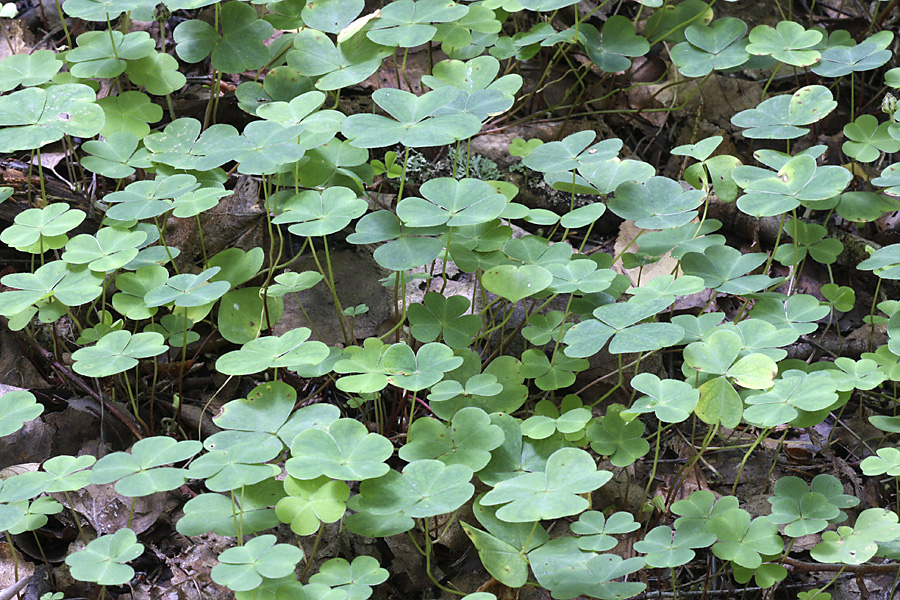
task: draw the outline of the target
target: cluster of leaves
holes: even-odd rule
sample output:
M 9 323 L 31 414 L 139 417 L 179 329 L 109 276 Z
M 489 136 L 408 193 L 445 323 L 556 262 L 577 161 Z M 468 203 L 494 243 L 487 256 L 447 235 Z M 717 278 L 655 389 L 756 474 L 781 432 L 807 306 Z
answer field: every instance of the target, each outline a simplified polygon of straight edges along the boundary
M 132 369 L 177 361 L 204 332 L 235 345 L 214 362 L 217 373 L 263 381 L 246 397 L 229 402 L 213 421 L 223 430 L 200 442 L 153 435 L 104 458 L 59 456 L 0 485 L 0 530 L 15 534 L 41 527 L 63 506 L 49 494 L 114 482 L 118 494 L 133 497 L 172 490 L 194 479 L 207 490 L 188 502 L 176 527 L 185 536 L 214 531 L 239 543 L 221 554 L 212 579 L 243 597 L 365 598 L 389 575 L 372 557 L 330 560 L 304 584 L 295 574 L 304 552 L 266 532 L 283 522 L 299 535 L 311 535 L 336 522 L 354 534 L 377 538 L 411 532 L 431 554 L 433 517 L 452 519 L 469 504 L 479 524 L 461 523 L 489 574 L 511 588 L 535 582 L 557 598 L 634 596 L 646 586 L 627 577 L 645 567 L 676 569 L 705 547 L 730 567 L 735 580 L 770 587 L 785 578 L 783 538 L 820 534 L 812 559 L 854 565 L 894 554 L 900 533 L 896 512 L 870 508 L 843 526 L 856 502 L 833 476 L 780 478 L 769 500 L 772 514 L 754 517 L 734 498 L 701 491 L 671 506 L 675 522 L 650 529 L 633 547 L 640 555 L 626 560 L 611 552 L 620 536 L 638 530 L 633 514 L 595 512 L 588 497 L 613 477 L 596 459 L 623 469 L 650 452 L 644 422 L 667 428 L 696 417 L 714 435 L 719 428 L 813 427 L 850 400 L 852 392 L 899 380 L 897 303 L 881 305 L 891 343 L 857 361 L 845 357 L 811 364 L 788 359 L 785 348 L 855 302 L 854 290 L 831 283 L 823 297 L 776 291 L 785 279 L 769 276 L 767 256 L 730 247 L 706 211 L 712 192 L 753 217 L 782 216 L 785 241 L 770 258 L 799 272 L 808 261 L 831 266 L 844 249 L 810 214 L 867 222 L 899 208 L 900 162 L 853 182 L 856 173 L 900 148 L 900 110 L 888 100 L 885 121 L 864 113 L 846 123 L 844 153 L 859 169 L 820 164 L 824 145 L 790 153 L 790 145 L 839 107 L 832 86 L 813 84 L 767 99 L 731 118 L 746 139 L 785 141 L 785 151 L 758 149 L 754 166 L 721 152 L 720 135 L 672 150 L 694 161 L 685 172 L 690 190 L 640 160 L 619 158 L 624 142 L 583 130 L 557 141 L 517 140 L 509 150 L 557 191 L 595 196 L 595 201 L 560 215 L 517 203 L 515 185 L 465 176 L 431 178 L 413 196 L 403 195 L 409 149 L 453 145 L 459 160 L 463 143 L 521 99 L 522 77 L 500 70 L 553 48 L 582 52 L 607 84 L 660 41 L 670 42 L 669 57 L 682 78 L 697 79 L 743 67 L 776 71 L 783 64 L 831 81 L 880 68 L 890 60 L 891 33 L 881 31 L 857 43 L 844 31 L 827 32 L 788 21 L 752 28 L 737 18 L 714 19 L 707 3 L 689 0 L 659 8 L 638 28 L 624 15 L 611 16 L 600 29 L 584 21 L 559 31 L 543 19 L 528 31 L 513 32 L 510 13 L 551 12 L 574 5 L 574 0 L 484 0 L 465 5 L 445 0 L 397 0 L 360 20 L 364 2 L 260 3 L 167 0 L 166 10 L 187 12 L 213 4 L 214 24 L 192 17 L 174 28 L 175 54 L 187 64 L 208 60 L 217 75 L 258 71 L 235 91 L 239 106 L 254 118 L 242 129 L 183 116 L 166 122 L 157 101 L 185 85 L 177 63 L 143 31 L 127 32 L 130 20 L 152 20 L 157 3 L 137 0 L 65 0 L 64 14 L 98 24 L 59 54 L 44 50 L 0 60 L 0 152 L 34 152 L 61 139 L 77 150 L 81 167 L 112 184 L 99 200 L 104 222 L 95 234 L 69 235 L 87 216 L 63 203 L 44 203 L 19 213 L 0 241 L 35 258 L 35 270 L 4 275 L 0 311 L 15 331 L 67 320 L 79 330 L 71 354 L 74 373 L 125 389 L 140 420 L 141 389 Z M 351 321 L 365 306 L 338 310 L 346 345 L 329 347 L 304 327 L 271 334 L 295 294 L 322 283 L 339 303 L 327 252 L 319 271 L 292 272 L 262 250 L 229 248 L 180 273 L 161 226 L 168 218 L 193 219 L 219 205 L 231 172 L 261 179 L 273 246 L 290 234 L 327 248 L 329 236 L 351 227 L 348 243 L 376 245 L 373 256 L 401 297 L 409 281 L 434 278 L 435 266 L 452 261 L 488 302 L 430 291 L 421 303 L 398 302 L 396 336 L 355 340 Z M 634 402 L 595 411 L 600 400 L 567 392 L 597 354 L 644 356 L 669 348 L 682 350 L 681 373 L 633 375 Z M 340 90 L 368 79 L 389 55 L 438 42 L 446 56 L 422 80 L 426 93 L 384 88 L 372 92 L 373 112 L 347 115 L 337 109 Z M 135 575 L 127 564 L 144 550 L 132 531 L 124 529 L 98 538 L 66 559 L 74 578 L 106 586 L 124 584 Z M 615 257 L 566 244 L 571 230 L 589 231 L 607 210 L 641 230 L 638 246 Z M 280 380 L 285 371 L 333 384 L 360 414 L 376 413 L 376 432 L 327 403 L 296 407 L 296 390 Z M 745 308 L 729 321 L 723 313 L 667 315 L 678 298 L 699 293 L 735 297 Z M 33 395 L 22 390 L 0 399 L 0 435 L 9 435 L 42 412 Z M 900 279 L 900 244 L 875 250 L 859 267 L 882 279 Z M 401 180 L 394 209 L 370 210 L 366 194 L 376 174 Z M 613 266 L 649 266 L 666 254 L 678 261 L 677 270 L 636 285 Z M 861 463 L 865 474 L 900 476 L 900 452 L 887 447 Z M 404 444 L 395 447 L 385 426 L 384 402 L 407 414 Z M 521 327 L 524 349 L 510 354 L 508 321 L 522 304 L 529 307 Z M 98 80 L 128 81 L 131 90 L 97 100 Z M 571 516 L 571 535 L 552 538 L 542 522 Z M 512 237 L 514 220 L 541 225 L 549 234 Z M 392 150 L 371 161 L 370 150 L 400 146 L 404 158 Z M 900 88 L 900 70 L 885 73 L 885 84 Z M 565 309 L 542 311 L 559 297 Z M 874 424 L 896 434 L 894 420 Z M 121 16 L 124 30 L 104 29 Z

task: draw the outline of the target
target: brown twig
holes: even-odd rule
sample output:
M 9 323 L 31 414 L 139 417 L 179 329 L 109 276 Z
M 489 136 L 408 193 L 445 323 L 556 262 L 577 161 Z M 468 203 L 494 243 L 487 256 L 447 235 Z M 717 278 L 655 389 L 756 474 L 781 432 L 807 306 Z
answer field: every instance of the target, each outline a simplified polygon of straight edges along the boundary
M 900 568 L 900 563 L 893 563 L 873 565 L 866 564 L 858 565 L 852 565 L 837 563 L 814 563 L 801 561 L 788 557 L 784 557 L 781 561 L 782 564 L 790 566 L 796 570 L 806 571 L 835 572 L 843 571 L 848 573 L 861 574 L 884 573 L 896 573 Z
M 125 425 L 137 440 L 144 439 L 135 422 L 127 417 L 118 407 L 106 400 L 68 367 L 57 360 L 52 353 L 38 345 L 34 340 L 11 331 L 14 337 L 21 343 L 27 346 L 33 352 L 42 358 L 54 371 L 68 380 L 95 400 L 102 404 L 110 413 Z M 0 317 L 0 322 L 5 328 L 8 324 L 8 319 Z

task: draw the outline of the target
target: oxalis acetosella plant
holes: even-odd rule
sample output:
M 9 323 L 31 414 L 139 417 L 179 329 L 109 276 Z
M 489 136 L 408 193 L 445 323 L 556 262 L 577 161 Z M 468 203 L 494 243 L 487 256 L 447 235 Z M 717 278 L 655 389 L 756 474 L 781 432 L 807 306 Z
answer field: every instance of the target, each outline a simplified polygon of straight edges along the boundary
M 243 600 L 408 598 L 645 598 L 732 594 L 827 599 L 839 578 L 867 595 L 866 580 L 900 570 L 900 431 L 896 384 L 900 379 L 900 247 L 890 237 L 900 206 L 900 77 L 894 2 L 827 4 L 630 0 L 586 4 L 570 0 L 227 1 L 62 0 L 31 22 L 14 20 L 22 6 L 0 5 L 0 166 L 4 256 L 0 308 L 10 360 L 34 363 L 34 375 L 0 381 L 0 436 L 20 450 L 0 467 L 0 530 L 17 552 L 5 599 L 31 583 L 42 598 L 195 596 Z M 69 448 L 56 416 L 62 401 L 102 414 L 103 436 Z M 86 507 L 114 494 L 128 510 L 114 519 Z M 47 561 L 52 577 L 41 587 L 22 562 Z M 52 553 L 41 530 L 74 532 Z M 215 549 L 216 561 L 186 559 L 200 543 Z M 59 451 L 45 451 L 40 437 L 59 437 Z M 170 520 L 154 517 L 153 504 L 172 507 Z

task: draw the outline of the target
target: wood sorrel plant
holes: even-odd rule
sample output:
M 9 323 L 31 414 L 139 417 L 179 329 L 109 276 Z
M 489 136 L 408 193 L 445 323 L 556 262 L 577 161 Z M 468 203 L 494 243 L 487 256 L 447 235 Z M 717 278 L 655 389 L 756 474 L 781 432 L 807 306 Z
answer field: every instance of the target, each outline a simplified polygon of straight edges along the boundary
M 646 591 L 691 591 L 685 566 L 711 553 L 723 567 L 706 575 L 773 589 L 794 570 L 862 573 L 895 569 L 900 534 L 895 489 L 885 491 L 885 506 L 850 512 L 860 501 L 832 474 L 780 477 L 769 491 L 770 515 L 736 497 L 743 467 L 770 434 L 814 427 L 850 408 L 875 414 L 871 423 L 891 437 L 899 432 L 895 382 L 900 380 L 900 304 L 891 299 L 900 271 L 900 245 L 844 247 L 833 221 L 865 223 L 899 209 L 900 165 L 887 157 L 900 150 L 900 112 L 886 88 L 900 88 L 900 69 L 891 67 L 893 34 L 880 30 L 895 3 L 870 2 L 869 29 L 859 37 L 817 26 L 824 4 L 795 21 L 786 5 L 774 27 L 716 14 L 712 0 L 602 2 L 585 16 L 571 0 L 395 0 L 376 10 L 360 1 L 217 3 L 209 0 L 66 0 L 60 4 L 67 50 L 12 54 L 0 62 L 0 153 L 32 159 L 39 183 L 26 192 L 0 187 L 0 198 L 27 193 L 34 206 L 17 214 L 0 239 L 32 260 L 1 278 L 0 315 L 24 337 L 66 321 L 76 332 L 42 351 L 81 393 L 91 393 L 130 425 L 139 442 L 102 458 L 54 456 L 40 470 L 7 477 L 0 487 L 0 529 L 9 536 L 41 528 L 64 507 L 58 494 L 114 482 L 117 493 L 134 498 L 190 485 L 198 494 L 186 503 L 175 528 L 188 537 L 210 532 L 236 539 L 211 572 L 212 580 L 243 598 L 366 598 L 391 575 L 372 556 L 347 556 L 311 569 L 326 524 L 369 538 L 409 535 L 437 589 L 476 600 L 496 598 L 487 590 L 459 589 L 436 573 L 434 545 L 455 526 L 465 531 L 489 576 L 507 587 L 540 586 L 556 598 L 628 598 Z M 730 117 L 735 131 L 757 149 L 749 156 L 727 155 L 721 134 L 671 149 L 685 160 L 683 184 L 635 157 L 622 159 L 623 140 L 587 129 L 549 141 L 515 139 L 509 148 L 531 175 L 572 200 L 563 214 L 519 204 L 513 182 L 437 176 L 413 185 L 408 172 L 410 149 L 453 150 L 452 174 L 470 174 L 472 137 L 550 113 L 571 124 L 589 115 L 642 112 L 618 107 L 631 88 L 621 74 L 650 52 L 666 63 L 670 87 L 690 89 L 678 110 L 711 78 L 761 74 L 762 101 Z M 342 307 L 329 249 L 349 229 L 348 243 L 371 246 L 396 296 L 392 326 L 380 337 L 357 338 L 353 322 L 368 306 Z M 788 348 L 853 309 L 859 287 L 831 272 L 836 263 L 875 288 L 867 322 L 885 325 L 889 342 L 858 357 L 789 358 Z M 264 246 L 207 253 L 200 216 L 217 207 L 239 175 L 260 182 Z M 206 369 L 254 382 L 245 398 L 231 399 L 213 419 L 220 431 L 203 439 L 180 424 L 184 379 L 208 341 L 222 340 Z M 74 578 L 108 587 L 130 582 L 143 545 L 128 528 L 97 537 L 65 559 Z M 739 429 L 748 441 L 729 496 L 703 489 L 674 500 L 684 477 L 712 446 L 729 446 Z M 296 292 L 326 286 L 342 330 L 342 344 L 313 338 L 314 325 L 272 333 Z M 96 221 L 49 194 L 40 152 L 62 141 L 75 192 L 96 178 Z M 775 220 L 772 252 L 743 251 L 727 243 L 710 212 L 725 201 L 752 218 Z M 639 461 L 650 474 L 639 510 L 596 504 L 596 491 Z M 11 435 L 44 410 L 29 391 L 13 391 L 0 398 L 0 435 Z M 179 108 L 173 97 L 187 82 L 178 62 L 210 67 L 208 105 L 197 112 Z M 690 436 L 690 450 L 668 493 L 652 485 L 672 431 Z M 371 110 L 351 113 L 342 99 L 383 67 L 390 56 L 396 85 L 371 92 Z M 900 477 L 900 451 L 885 447 L 851 453 L 867 476 Z M 598 252 L 593 226 L 611 215 L 639 231 L 622 251 Z M 196 258 L 166 240 L 174 219 L 197 221 L 201 249 Z M 218 122 L 223 84 L 237 80 L 238 126 Z M 797 292 L 800 275 L 819 266 L 829 279 L 819 297 Z M 161 399 L 176 407 L 172 436 L 159 435 L 152 406 Z M 563 70 L 573 83 L 558 105 L 545 105 L 541 92 Z M 649 267 L 666 255 L 675 262 L 664 274 L 630 280 L 620 268 Z M 299 536 L 316 536 L 312 556 L 274 531 L 281 522 Z M 428 51 L 428 73 L 419 77 L 406 67 L 411 51 Z M 691 295 L 705 295 L 706 307 L 676 314 L 673 304 Z M 843 130 L 842 156 L 812 142 Z M 162 10 L 181 17 L 176 27 L 145 28 Z M 291 272 L 296 247 L 312 258 L 317 269 Z M 468 295 L 445 293 L 452 272 L 470 284 Z M 407 300 L 408 282 L 429 281 L 422 302 Z M 668 371 L 641 368 L 655 352 L 668 355 Z M 807 557 L 793 542 L 818 535 Z M 534 63 L 543 66 L 534 82 L 519 74 Z M 73 38 L 69 27 L 81 20 L 89 29 Z M 633 540 L 633 550 L 616 550 L 621 535 Z M 391 202 L 376 203 L 374 191 L 391 191 Z M 605 371 L 575 384 L 592 365 Z M 298 399 L 301 379 L 316 392 Z M 705 309 L 733 302 L 730 314 Z M 610 381 L 603 395 L 589 384 Z M 513 223 L 532 228 L 514 237 Z

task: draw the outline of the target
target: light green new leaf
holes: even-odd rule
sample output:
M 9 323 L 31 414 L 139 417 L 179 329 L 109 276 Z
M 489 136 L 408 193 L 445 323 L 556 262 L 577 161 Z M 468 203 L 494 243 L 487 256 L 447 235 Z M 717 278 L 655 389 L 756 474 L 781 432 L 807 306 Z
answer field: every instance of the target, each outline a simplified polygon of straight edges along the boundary
M 747 52 L 756 55 L 769 55 L 779 61 L 789 65 L 800 67 L 812 65 L 820 59 L 820 53 L 812 48 L 821 41 L 823 35 L 821 31 L 813 30 L 805 30 L 802 25 L 793 21 L 780 21 L 775 28 L 765 25 L 757 25 L 749 34 L 749 43 L 746 48 Z
M 435 342 L 423 345 L 416 353 L 405 343 L 393 344 L 384 352 L 381 365 L 385 368 L 388 382 L 398 387 L 412 391 L 418 391 L 433 386 L 441 380 L 446 372 L 451 371 L 463 364 L 463 358 L 454 355 L 453 350 L 444 344 Z
M 521 266 L 505 265 L 494 267 L 485 272 L 482 277 L 482 284 L 485 289 L 514 303 L 540 292 L 549 286 L 553 281 L 553 275 L 546 269 L 539 266 L 526 264 Z
M 145 296 L 145 303 L 150 307 L 172 304 L 178 307 L 197 307 L 212 303 L 226 293 L 231 286 L 227 281 L 209 281 L 221 269 L 217 267 L 212 267 L 196 275 L 188 273 L 181 274 L 170 277 L 163 286 L 150 291 Z
M 338 520 L 344 515 L 350 492 L 349 486 L 345 482 L 332 480 L 326 477 L 322 477 L 306 481 L 288 477 L 284 480 L 284 487 L 288 496 L 279 500 L 275 508 L 276 514 L 281 521 L 290 525 L 292 531 L 300 536 L 310 535 L 316 532 L 322 523 L 332 523 Z
M 711 425 L 718 424 L 724 427 L 733 428 L 740 423 L 743 410 L 743 402 L 734 387 L 723 377 L 716 377 L 702 384 L 699 388 L 700 397 L 694 412 L 703 422 Z
M 900 527 L 897 514 L 889 510 L 878 508 L 871 508 L 862 512 L 857 519 L 854 527 L 842 526 L 835 531 L 822 532 L 822 541 L 810 551 L 812 557 L 819 562 L 839 562 L 850 565 L 864 564 L 878 552 L 878 542 L 891 542 L 900 538 Z
M 848 139 L 842 146 L 844 153 L 860 162 L 867 163 L 875 161 L 883 153 L 894 153 L 900 150 L 900 142 L 889 135 L 888 130 L 891 122 L 884 122 L 880 124 L 875 116 L 866 114 L 859 116 L 853 121 L 845 125 L 843 129 L 844 134 Z
M 674 531 L 667 526 L 658 526 L 647 533 L 644 539 L 634 544 L 634 549 L 646 555 L 645 559 L 648 566 L 656 568 L 673 568 L 685 564 L 693 559 L 695 555 L 694 549 L 706 547 L 715 542 L 717 536 L 700 529 L 682 529 Z

